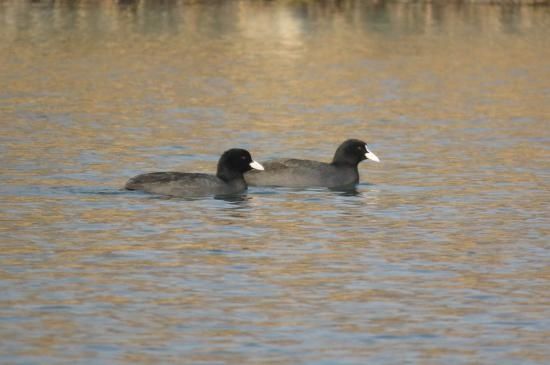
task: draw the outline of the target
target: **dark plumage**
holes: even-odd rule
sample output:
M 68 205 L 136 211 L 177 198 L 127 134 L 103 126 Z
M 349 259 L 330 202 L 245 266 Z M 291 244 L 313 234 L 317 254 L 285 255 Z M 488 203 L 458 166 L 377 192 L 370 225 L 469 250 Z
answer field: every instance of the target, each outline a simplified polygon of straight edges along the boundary
M 331 163 L 325 163 L 311 160 L 291 159 L 281 159 L 269 161 L 264 163 L 265 171 L 260 172 L 252 171 L 245 174 L 245 178 L 248 184 L 252 186 L 271 186 L 294 187 L 326 187 L 333 188 L 351 186 L 359 182 L 358 164 L 363 160 L 368 159 L 379 162 L 378 157 L 369 150 L 365 142 L 355 139 L 349 139 L 341 144 L 336 151 L 333 159 Z
M 218 162 L 216 175 L 200 173 L 166 172 L 157 172 L 138 175 L 130 179 L 125 185 L 125 189 L 130 190 L 139 190 L 150 193 L 173 196 L 180 196 L 184 197 L 191 196 L 224 195 L 239 193 L 247 189 L 247 185 L 243 177 L 243 173 L 252 169 L 256 169 L 263 170 L 263 166 L 257 162 L 253 160 L 249 152 L 243 149 L 230 149 L 222 154 Z

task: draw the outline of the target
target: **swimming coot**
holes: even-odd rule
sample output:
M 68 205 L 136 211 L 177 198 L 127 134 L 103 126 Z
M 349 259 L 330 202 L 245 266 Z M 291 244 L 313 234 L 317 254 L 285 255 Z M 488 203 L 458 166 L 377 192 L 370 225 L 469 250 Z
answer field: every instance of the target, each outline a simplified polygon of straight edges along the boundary
M 222 154 L 218 162 L 216 175 L 200 173 L 166 172 L 157 172 L 138 175 L 130 179 L 125 185 L 125 189 L 130 190 L 140 190 L 145 192 L 164 195 L 185 197 L 190 196 L 223 195 L 235 194 L 246 190 L 247 185 L 243 177 L 244 173 L 252 169 L 263 170 L 263 166 L 257 162 L 253 160 L 249 152 L 243 149 L 230 149 Z
M 245 174 L 245 178 L 247 183 L 252 186 L 309 187 L 325 187 L 334 188 L 352 186 L 359 182 L 358 164 L 365 159 L 369 159 L 373 161 L 380 162 L 379 158 L 368 148 L 366 143 L 360 140 L 354 139 L 349 139 L 342 143 L 338 148 L 331 163 L 325 163 L 311 160 L 293 159 L 281 159 L 269 161 L 264 163 L 265 171 L 260 172 L 256 171 L 251 171 Z

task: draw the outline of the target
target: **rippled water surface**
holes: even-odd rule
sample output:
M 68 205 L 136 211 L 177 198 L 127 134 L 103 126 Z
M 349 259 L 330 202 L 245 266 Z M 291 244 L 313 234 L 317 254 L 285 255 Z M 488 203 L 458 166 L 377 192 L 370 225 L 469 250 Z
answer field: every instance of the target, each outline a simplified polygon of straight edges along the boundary
M 495 5 L 464 2 L 278 1 L 43 1 L 0 0 L 0 362 L 6 364 L 110 363 L 281 364 L 549 364 L 550 360 L 550 255 L 548 242 L 550 193 L 550 12 L 548 4 Z M 142 172 L 169 170 L 213 172 L 220 153 L 231 147 L 247 147 L 257 161 L 290 156 L 328 161 L 339 143 L 350 137 L 364 139 L 383 162 L 360 164 L 361 181 L 356 190 L 250 188 L 246 194 L 228 199 L 173 199 L 120 190 L 127 178 Z

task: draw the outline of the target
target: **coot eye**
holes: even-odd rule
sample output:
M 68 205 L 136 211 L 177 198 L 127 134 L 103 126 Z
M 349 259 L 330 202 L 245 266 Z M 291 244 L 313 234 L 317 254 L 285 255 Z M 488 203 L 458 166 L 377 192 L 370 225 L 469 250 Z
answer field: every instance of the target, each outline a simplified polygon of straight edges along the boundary
M 246 160 L 246 156 L 242 155 L 244 156 L 241 156 L 242 161 L 243 160 Z

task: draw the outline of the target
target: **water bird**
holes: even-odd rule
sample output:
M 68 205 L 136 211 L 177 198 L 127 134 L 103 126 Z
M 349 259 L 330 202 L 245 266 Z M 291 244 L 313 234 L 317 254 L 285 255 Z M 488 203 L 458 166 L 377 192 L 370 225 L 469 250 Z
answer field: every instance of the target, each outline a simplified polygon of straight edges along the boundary
M 348 139 L 341 144 L 337 149 L 334 155 L 332 162 L 326 163 L 317 161 L 291 158 L 287 159 L 277 159 L 264 162 L 265 171 L 252 171 L 248 172 L 244 175 L 247 183 L 251 186 L 307 187 L 326 187 L 330 188 L 351 187 L 359 182 L 358 164 L 363 160 L 368 159 L 380 163 L 380 159 L 370 150 L 365 142 L 357 139 Z
M 226 151 L 222 154 L 218 162 L 216 175 L 201 173 L 169 172 L 157 172 L 141 174 L 131 178 L 125 185 L 125 189 L 130 190 L 137 190 L 149 193 L 171 196 L 186 197 L 216 195 L 228 195 L 241 193 L 247 189 L 247 184 L 243 176 L 244 173 L 252 169 L 261 170 L 265 168 L 259 163 L 253 160 L 250 153 L 244 149 L 235 148 Z

